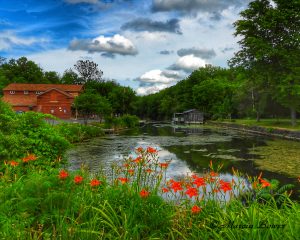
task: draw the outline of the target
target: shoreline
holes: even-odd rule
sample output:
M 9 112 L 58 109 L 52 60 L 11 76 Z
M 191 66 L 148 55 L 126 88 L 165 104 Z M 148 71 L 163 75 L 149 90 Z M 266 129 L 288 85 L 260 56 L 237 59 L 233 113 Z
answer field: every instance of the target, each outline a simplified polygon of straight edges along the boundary
M 240 131 L 245 132 L 257 134 L 271 137 L 275 137 L 285 139 L 287 140 L 300 141 L 300 131 L 295 130 L 281 129 L 274 128 L 270 127 L 254 126 L 248 126 L 244 124 L 231 123 L 227 122 L 222 122 L 210 121 L 206 123 L 208 124 L 223 127 Z

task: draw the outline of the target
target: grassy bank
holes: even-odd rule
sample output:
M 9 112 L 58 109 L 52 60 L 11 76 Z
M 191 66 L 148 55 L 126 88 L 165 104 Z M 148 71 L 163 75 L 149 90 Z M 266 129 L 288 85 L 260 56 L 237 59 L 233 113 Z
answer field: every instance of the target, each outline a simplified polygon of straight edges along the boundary
M 236 119 L 232 120 L 221 120 L 217 122 L 233 123 L 249 126 L 258 126 L 268 128 L 280 129 L 284 129 L 291 130 L 300 131 L 300 125 L 292 126 L 291 124 L 291 120 L 289 119 L 262 119 L 258 122 L 254 119 Z

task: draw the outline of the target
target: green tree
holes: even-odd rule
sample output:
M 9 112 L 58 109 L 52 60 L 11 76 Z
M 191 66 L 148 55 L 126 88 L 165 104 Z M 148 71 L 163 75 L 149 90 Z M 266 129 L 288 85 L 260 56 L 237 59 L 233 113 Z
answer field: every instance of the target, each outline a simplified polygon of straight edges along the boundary
M 300 53 L 300 36 L 299 32 L 300 26 L 300 2 L 297 0 L 284 1 L 286 0 L 255 0 L 249 4 L 248 8 L 240 14 L 242 19 L 235 22 L 236 31 L 234 35 L 243 37 L 239 42 L 241 48 L 229 62 L 231 66 L 241 66 L 262 76 L 265 83 L 261 84 L 261 81 L 255 82 L 256 85 L 261 86 L 263 85 L 272 90 L 272 94 L 276 100 L 286 107 L 290 108 L 291 114 L 291 121 L 294 126 L 296 123 L 296 111 L 300 109 L 300 93 L 299 89 L 300 83 L 299 75 Z
M 100 117 L 100 121 L 104 116 L 111 114 L 111 108 L 110 104 L 107 99 L 95 93 L 91 92 L 85 92 L 76 97 L 74 101 L 74 105 L 78 112 L 84 117 L 85 121 L 85 123 L 87 122 L 87 118 L 92 116 L 93 115 L 97 115 Z
M 64 84 L 80 84 L 81 82 L 80 78 L 79 78 L 78 74 L 71 69 L 66 70 L 63 74 L 62 79 L 61 77 L 61 82 Z
M 114 113 L 117 114 L 123 115 L 125 114 L 129 114 L 133 112 L 133 105 L 136 95 L 135 97 L 135 92 L 129 87 L 123 87 L 119 86 L 112 89 L 113 90 L 109 93 L 108 98 L 112 106 L 113 110 Z
M 22 57 L 16 60 L 15 59 L 11 59 L 7 62 L 1 65 L 2 73 L 9 81 L 11 84 L 11 82 L 22 83 L 43 83 L 43 75 L 44 75 L 42 70 L 37 64 L 32 61 L 28 60 L 26 57 Z
M 48 72 L 44 72 L 44 82 L 50 83 L 53 84 L 57 84 L 61 83 L 61 81 L 60 77 L 57 72 L 53 71 L 46 71 Z

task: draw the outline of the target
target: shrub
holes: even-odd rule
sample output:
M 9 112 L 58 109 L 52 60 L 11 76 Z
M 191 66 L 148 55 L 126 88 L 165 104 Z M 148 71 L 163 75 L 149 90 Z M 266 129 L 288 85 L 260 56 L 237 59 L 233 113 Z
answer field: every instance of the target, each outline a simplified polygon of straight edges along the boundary
M 85 125 L 68 123 L 61 123 L 55 127 L 62 136 L 72 143 L 78 142 L 82 142 L 85 138 L 86 139 L 94 137 L 103 136 L 104 134 L 102 129 L 98 127 L 94 126 Z

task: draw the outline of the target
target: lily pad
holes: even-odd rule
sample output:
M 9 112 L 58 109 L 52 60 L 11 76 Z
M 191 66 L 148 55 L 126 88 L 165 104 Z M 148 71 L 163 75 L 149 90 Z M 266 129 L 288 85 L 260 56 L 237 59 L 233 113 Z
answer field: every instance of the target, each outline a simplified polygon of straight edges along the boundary
M 296 177 L 300 176 L 300 142 L 291 141 L 283 140 L 278 140 L 274 141 L 267 141 L 267 146 L 254 147 L 251 151 L 251 153 L 260 155 L 262 157 L 259 159 L 254 159 L 255 163 L 259 166 L 260 169 L 276 172 L 282 173 L 288 175 L 292 177 Z

